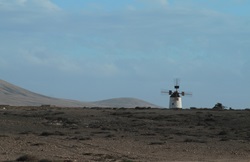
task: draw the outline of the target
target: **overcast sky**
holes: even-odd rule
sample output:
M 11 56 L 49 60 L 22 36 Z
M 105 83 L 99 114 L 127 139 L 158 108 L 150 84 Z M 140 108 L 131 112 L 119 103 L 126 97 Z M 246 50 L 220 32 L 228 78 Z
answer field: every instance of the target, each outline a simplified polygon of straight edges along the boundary
M 168 106 L 169 96 L 160 94 L 161 89 L 173 89 L 174 83 L 174 78 L 181 78 L 181 90 L 194 93 L 192 97 L 183 97 L 183 107 L 213 107 L 218 101 L 226 106 L 236 108 L 250 108 L 250 0 L 244 0 L 0 0 L 0 69 L 1 79 L 35 92 L 54 97 L 72 99 L 84 101 L 93 101 L 121 97 L 133 97 L 145 100 L 164 107 Z

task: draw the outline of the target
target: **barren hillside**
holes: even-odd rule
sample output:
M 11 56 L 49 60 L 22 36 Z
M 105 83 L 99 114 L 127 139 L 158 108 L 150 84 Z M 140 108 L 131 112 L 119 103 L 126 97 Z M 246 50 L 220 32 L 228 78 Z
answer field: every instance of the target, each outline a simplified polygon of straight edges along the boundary
M 140 106 L 141 107 L 157 107 L 157 106 L 142 100 L 137 99 L 133 98 L 126 98 L 110 99 L 101 101 L 91 102 L 76 101 L 76 100 L 61 99 L 50 97 L 36 93 L 30 91 L 12 84 L 7 82 L 3 80 L 0 80 L 0 105 L 22 106 L 33 106 L 48 105 L 52 105 L 64 107 L 129 107 L 127 108 Z

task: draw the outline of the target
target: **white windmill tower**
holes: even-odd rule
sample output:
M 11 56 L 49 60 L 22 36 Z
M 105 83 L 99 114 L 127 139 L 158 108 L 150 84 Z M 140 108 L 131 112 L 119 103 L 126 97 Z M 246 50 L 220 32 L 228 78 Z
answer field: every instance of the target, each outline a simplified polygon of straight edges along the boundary
M 175 79 L 175 87 L 174 85 L 175 90 L 173 92 L 172 90 L 166 91 L 162 91 L 162 93 L 168 93 L 170 95 L 169 106 L 170 109 L 182 109 L 182 101 L 181 96 L 192 95 L 191 93 L 187 93 L 183 91 L 181 92 L 178 91 L 179 87 L 180 89 L 179 83 L 179 79 Z

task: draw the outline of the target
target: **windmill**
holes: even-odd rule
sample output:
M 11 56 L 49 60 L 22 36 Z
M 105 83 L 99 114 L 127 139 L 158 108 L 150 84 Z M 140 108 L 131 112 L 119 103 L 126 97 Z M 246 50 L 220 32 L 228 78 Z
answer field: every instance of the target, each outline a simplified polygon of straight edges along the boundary
M 183 91 L 181 92 L 178 91 L 179 87 L 180 89 L 179 81 L 180 83 L 179 79 L 175 79 L 175 87 L 174 85 L 175 90 L 173 92 L 172 90 L 166 91 L 165 90 L 161 91 L 163 94 L 168 94 L 170 95 L 169 108 L 172 109 L 182 109 L 182 101 L 181 96 L 193 95 L 191 93 L 187 93 Z

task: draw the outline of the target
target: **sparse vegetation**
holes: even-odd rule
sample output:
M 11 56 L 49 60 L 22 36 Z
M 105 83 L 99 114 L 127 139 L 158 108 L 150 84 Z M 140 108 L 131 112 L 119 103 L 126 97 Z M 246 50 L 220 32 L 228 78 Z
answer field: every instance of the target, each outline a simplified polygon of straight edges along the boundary
M 220 135 L 227 135 L 229 133 L 227 131 L 223 130 L 217 134 Z
M 64 136 L 65 134 L 61 132 L 57 131 L 53 132 L 45 132 L 47 131 L 43 132 L 39 135 L 42 136 L 49 136 L 53 135 Z
M 162 145 L 166 142 L 160 141 L 156 141 L 154 142 L 150 142 L 149 145 Z
M 20 157 L 15 160 L 17 161 L 30 162 L 35 162 L 39 160 L 37 157 L 30 155 L 22 155 L 24 156 L 20 156 Z
M 169 152 L 173 151 L 177 151 L 181 154 L 186 153 L 185 155 L 191 156 L 194 154 L 189 154 L 192 147 L 208 146 L 212 149 L 221 149 L 221 153 L 223 154 L 224 145 L 230 144 L 230 149 L 239 150 L 244 153 L 249 153 L 244 150 L 250 150 L 249 142 L 250 136 L 250 126 L 249 111 L 219 111 L 198 109 L 194 110 L 183 110 L 179 111 L 155 109 L 73 109 L 67 108 L 63 109 L 51 108 L 51 110 L 37 109 L 33 112 L 34 107 L 30 108 L 22 108 L 12 108 L 8 110 L 8 114 L 4 115 L 0 118 L 1 132 L 0 138 L 2 139 L 0 143 L 6 141 L 14 141 L 17 146 L 13 152 L 20 152 L 31 155 L 24 155 L 19 157 L 19 161 L 26 159 L 26 161 L 33 158 L 35 162 L 46 162 L 50 161 L 57 162 L 63 162 L 65 157 L 72 158 L 73 155 L 84 161 L 118 161 L 122 162 L 123 159 L 138 161 L 146 161 L 142 156 L 132 156 L 128 153 L 124 156 L 124 152 L 127 152 L 126 148 L 133 150 L 135 155 L 139 149 L 145 149 L 149 156 L 140 151 L 140 154 L 148 158 L 152 161 L 158 161 L 153 157 L 158 156 L 158 152 L 161 152 L 162 159 L 168 159 L 168 153 L 165 149 L 169 149 Z M 4 147 L 7 145 L 0 145 L 7 150 L 0 155 L 2 156 L 9 157 L 14 155 L 8 155 L 9 150 Z M 57 157 L 50 153 L 46 150 L 52 150 L 57 152 Z M 204 150 L 207 147 L 200 147 L 204 156 L 208 157 Z M 194 151 L 199 153 L 199 149 Z M 42 160 L 37 158 L 42 156 Z M 175 147 L 176 143 L 179 147 Z M 139 157 L 135 159 L 131 157 Z M 77 127 L 77 130 L 72 129 Z
M 225 105 L 224 107 L 222 103 L 216 103 L 214 107 L 212 108 L 215 110 L 224 110 L 225 109 Z
M 205 140 L 201 140 L 196 138 L 187 138 L 183 141 L 186 142 L 193 142 L 202 143 L 206 143 L 206 141 Z

